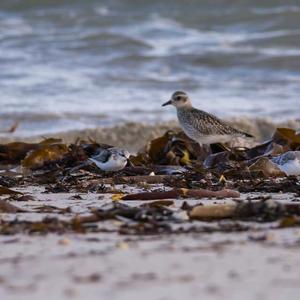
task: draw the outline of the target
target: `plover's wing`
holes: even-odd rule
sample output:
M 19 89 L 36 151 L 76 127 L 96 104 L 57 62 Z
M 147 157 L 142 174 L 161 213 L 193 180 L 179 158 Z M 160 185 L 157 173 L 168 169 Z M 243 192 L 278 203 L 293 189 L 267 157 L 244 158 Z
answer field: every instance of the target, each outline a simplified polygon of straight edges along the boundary
M 108 161 L 111 155 L 111 152 L 109 150 L 105 149 L 101 150 L 99 154 L 96 155 L 91 157 L 92 159 L 97 161 L 101 163 L 104 163 Z
M 202 134 L 209 135 L 242 135 L 248 137 L 253 137 L 253 136 L 247 133 L 234 128 L 227 124 L 226 123 L 215 116 L 204 111 L 199 110 L 194 108 L 190 112 L 190 122 L 192 122 L 194 127 L 199 130 Z

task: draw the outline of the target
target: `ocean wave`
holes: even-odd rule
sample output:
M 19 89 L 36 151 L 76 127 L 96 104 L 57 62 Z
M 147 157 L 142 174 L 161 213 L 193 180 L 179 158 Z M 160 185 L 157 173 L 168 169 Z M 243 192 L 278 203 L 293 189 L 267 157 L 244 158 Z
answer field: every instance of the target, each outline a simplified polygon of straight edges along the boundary
M 300 41 L 299 18 L 300 5 L 278 4 L 266 0 L 256 1 L 184 1 L 178 0 L 161 2 L 124 0 L 104 1 L 89 0 L 85 1 L 75 0 L 71 1 L 45 0 L 38 1 L 4 0 L 0 2 L 0 101 L 1 107 L 0 124 L 21 120 L 21 130 L 46 132 L 63 128 L 81 128 L 102 126 L 130 120 L 142 121 L 167 120 L 173 116 L 171 110 L 158 110 L 161 104 L 174 90 L 183 89 L 190 93 L 196 106 L 222 116 L 242 115 L 282 118 L 294 118 L 298 115 L 300 87 L 299 82 Z
M 14 120 L 22 122 L 41 122 L 41 121 L 45 122 L 49 121 L 66 120 L 70 120 L 91 119 L 104 119 L 108 118 L 108 114 L 96 113 L 86 113 L 82 112 L 72 113 L 73 112 L 61 113 L 49 112 L 45 113 L 25 112 L 21 111 L 23 112 L 1 112 L 0 115 L 0 120 L 8 120 L 6 119 Z

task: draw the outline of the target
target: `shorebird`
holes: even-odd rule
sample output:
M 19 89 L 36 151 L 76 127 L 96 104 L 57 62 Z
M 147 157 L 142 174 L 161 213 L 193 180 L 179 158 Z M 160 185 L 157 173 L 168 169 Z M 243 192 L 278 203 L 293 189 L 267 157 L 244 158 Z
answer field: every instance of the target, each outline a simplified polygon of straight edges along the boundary
M 278 168 L 288 176 L 294 175 L 295 176 L 299 176 L 300 174 L 300 151 L 289 151 L 285 153 L 273 158 L 272 162 L 277 165 Z
M 127 150 L 122 149 L 115 147 L 111 147 L 113 148 L 103 149 L 96 155 L 88 159 L 90 162 L 94 163 L 97 167 L 106 172 L 110 172 L 122 170 L 126 165 L 128 161 L 130 154 Z
M 181 127 L 186 135 L 195 141 L 201 146 L 204 144 L 225 143 L 232 141 L 235 137 L 253 137 L 252 135 L 236 129 L 227 124 L 215 116 L 206 112 L 193 107 L 191 102 L 188 96 L 185 92 L 180 91 L 176 91 L 172 96 L 172 98 L 161 106 L 172 105 L 177 109 L 177 116 Z

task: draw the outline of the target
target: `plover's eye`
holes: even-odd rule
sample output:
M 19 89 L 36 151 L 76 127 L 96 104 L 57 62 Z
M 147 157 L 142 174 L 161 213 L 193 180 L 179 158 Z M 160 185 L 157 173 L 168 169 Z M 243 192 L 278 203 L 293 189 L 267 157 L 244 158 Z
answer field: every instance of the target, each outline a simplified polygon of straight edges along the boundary
M 181 100 L 181 96 L 177 96 L 176 99 L 176 101 L 180 101 Z

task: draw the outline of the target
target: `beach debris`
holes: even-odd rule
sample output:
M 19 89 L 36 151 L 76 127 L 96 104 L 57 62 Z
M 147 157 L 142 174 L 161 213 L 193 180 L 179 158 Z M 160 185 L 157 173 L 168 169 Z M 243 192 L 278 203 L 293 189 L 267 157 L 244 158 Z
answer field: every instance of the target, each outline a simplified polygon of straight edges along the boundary
M 158 200 L 147 202 L 141 205 L 145 205 L 150 207 L 165 206 L 170 206 L 174 205 L 174 201 L 173 200 L 169 200 L 161 199 L 163 200 Z
M 0 145 L 0 163 L 3 164 L 21 164 L 21 161 L 32 151 L 38 150 L 50 145 L 62 143 L 60 139 L 56 139 L 50 138 L 51 139 L 46 139 L 42 141 L 39 143 L 32 143 L 16 142 Z
M 0 213 L 13 213 L 26 212 L 26 210 L 20 208 L 12 204 L 7 201 L 4 200 L 0 200 Z
M 149 175 L 140 175 L 136 176 L 126 176 L 112 177 L 95 179 L 91 179 L 88 183 L 93 185 L 110 184 L 136 184 L 143 183 L 154 184 L 163 183 L 166 181 L 174 179 L 180 178 L 180 175 L 153 175 L 155 176 Z
M 16 191 L 13 190 L 3 186 L 0 186 L 0 196 L 5 195 L 23 195 L 23 193 Z
M 249 166 L 249 170 L 252 171 L 256 172 L 260 172 L 267 178 L 271 176 L 284 176 L 284 174 L 278 166 L 273 161 L 266 157 L 260 157 L 256 162 Z
M 39 168 L 45 165 L 45 164 L 54 163 L 64 158 L 69 151 L 69 148 L 64 144 L 52 144 L 48 145 L 45 145 L 42 147 L 38 149 L 28 153 L 28 155 L 22 161 L 22 167 L 26 168 L 35 169 Z
M 47 217 L 39 221 L 9 220 L 2 219 L 0 223 L 0 234 L 13 234 L 22 232 L 28 234 L 37 234 L 73 232 L 80 233 L 114 230 L 122 234 L 152 234 L 186 232 L 228 232 L 252 229 L 250 224 L 242 222 L 277 222 L 278 229 L 285 226 L 299 226 L 300 206 L 297 202 L 300 196 L 300 181 L 294 176 L 284 176 L 298 174 L 295 170 L 298 165 L 297 161 L 300 150 L 299 136 L 292 129 L 278 128 L 270 140 L 251 148 L 229 148 L 220 144 L 212 145 L 210 150 L 203 148 L 180 132 L 168 131 L 162 136 L 151 141 L 134 156 L 124 152 L 121 163 L 115 169 L 99 167 L 99 162 L 106 163 L 99 156 L 108 158 L 113 154 L 115 147 L 90 140 L 67 144 L 59 139 L 47 139 L 37 143 L 11 143 L 0 146 L 0 194 L 5 200 L 0 206 L 0 212 L 21 213 L 23 208 L 6 206 L 9 200 L 17 201 L 21 207 L 32 203 L 24 201 L 38 201 L 36 197 L 17 191 L 32 185 L 44 187 L 44 193 L 73 193 L 72 202 L 82 202 L 86 197 L 77 196 L 87 193 L 95 194 L 96 199 L 105 204 L 99 208 L 87 207 L 85 213 L 77 215 L 71 205 L 63 208 L 39 202 L 32 212 L 39 214 L 50 214 L 55 217 Z M 289 193 L 294 200 L 293 204 L 273 201 L 269 195 L 276 192 Z M 268 196 L 261 198 L 250 198 L 245 201 L 240 200 L 241 192 L 264 192 Z M 102 222 L 107 220 L 115 221 L 109 230 Z M 294 165 L 287 170 L 281 168 L 294 161 Z M 97 157 L 96 166 L 86 162 Z M 206 199 L 193 206 L 197 199 Z M 215 224 L 224 219 L 225 224 Z M 227 199 L 221 202 L 217 199 Z
M 145 164 L 170 165 L 190 165 L 192 160 L 196 160 L 201 156 L 201 149 L 198 144 L 190 139 L 182 132 L 177 133 L 172 131 L 168 131 L 162 136 L 154 139 L 147 144 L 145 148 L 140 151 L 136 156 L 132 156 L 130 159 L 134 164 L 139 165 Z
M 300 186 L 299 182 L 296 177 L 290 176 L 292 177 L 273 178 L 271 179 L 257 176 L 247 181 L 237 181 L 233 183 L 233 187 L 237 188 L 241 193 L 251 193 L 255 192 L 272 193 L 293 193 L 296 195 L 300 195 Z
M 17 121 L 13 123 L 10 128 L 9 128 L 5 130 L 0 130 L 0 133 L 14 133 L 18 127 L 19 125 L 19 121 Z
M 300 137 L 296 132 L 296 130 L 288 128 L 277 128 L 272 138 L 273 141 L 278 144 L 284 146 L 284 151 L 293 150 L 297 150 L 299 147 L 300 149 Z
M 171 200 L 160 200 L 152 202 L 146 202 L 142 204 L 130 205 L 120 202 L 115 202 L 107 203 L 100 208 L 91 208 L 90 214 L 77 215 L 71 218 L 65 218 L 62 220 L 57 217 L 46 217 L 39 221 L 9 220 L 0 220 L 0 234 L 16 234 L 20 233 L 33 234 L 61 233 L 72 232 L 80 233 L 95 232 L 100 232 L 105 229 L 101 225 L 102 221 L 115 220 L 114 225 L 111 230 L 119 232 L 121 234 L 131 235 L 194 232 L 236 232 L 254 229 L 252 222 L 259 222 L 270 223 L 270 228 L 274 229 L 278 228 L 296 226 L 300 226 L 300 204 L 295 202 L 291 203 L 284 203 L 272 200 L 270 197 L 262 197 L 261 199 L 244 201 L 237 200 L 224 203 L 202 204 L 202 203 L 192 206 L 185 203 L 181 208 L 176 208 Z M 0 212 L 16 213 L 25 211 L 16 207 L 5 201 L 0 202 Z M 51 212 L 56 212 L 58 208 L 49 206 L 49 210 L 38 210 L 38 213 Z M 66 214 L 70 214 L 70 209 L 61 209 L 61 213 Z M 220 221 L 225 220 L 220 223 L 213 222 L 211 225 L 210 221 Z M 255 227 L 255 231 L 259 232 L 259 227 Z M 197 220 L 203 221 L 197 224 Z M 264 231 L 268 227 L 263 227 Z
M 102 275 L 98 273 L 91 273 L 93 274 L 83 275 L 82 274 L 73 276 L 73 281 L 77 284 L 81 284 L 96 283 L 100 282 L 102 279 Z
M 200 205 L 193 207 L 191 211 L 189 213 L 189 217 L 192 219 L 206 220 L 219 219 L 230 218 L 234 216 L 237 208 L 237 204 L 235 203 L 231 203 L 227 204 L 220 204 L 204 205 Z
M 200 205 L 193 207 L 189 213 L 190 218 L 194 219 L 203 220 L 223 219 L 227 218 L 231 218 L 241 220 L 248 220 L 263 222 L 270 222 L 274 221 L 291 214 L 300 214 L 300 205 L 282 204 L 278 202 L 271 199 L 264 200 L 258 201 L 243 201 L 232 203 L 205 205 Z
M 150 192 L 138 193 L 126 195 L 121 198 L 123 200 L 145 200 L 168 199 L 192 198 L 198 199 L 205 198 L 237 198 L 240 196 L 239 192 L 231 190 L 225 189 L 217 191 L 213 191 L 205 189 L 186 189 L 182 188 L 180 189 L 175 189 L 168 191 L 154 191 Z

